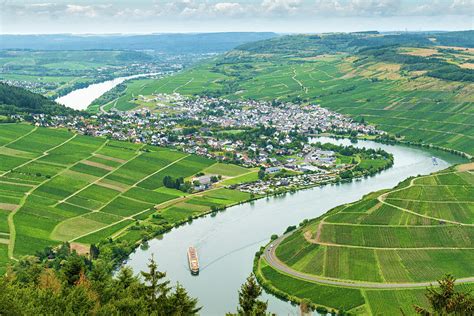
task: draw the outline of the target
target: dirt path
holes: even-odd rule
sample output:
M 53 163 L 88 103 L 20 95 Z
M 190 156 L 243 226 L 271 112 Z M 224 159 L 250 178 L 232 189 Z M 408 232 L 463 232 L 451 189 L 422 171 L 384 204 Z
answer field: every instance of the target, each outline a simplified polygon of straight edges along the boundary
M 6 147 L 11 144 L 29 135 L 38 129 L 38 128 L 36 125 L 32 130 L 21 136 L 1 146 L 0 147 L 1 148 Z
M 173 94 L 174 93 L 178 92 L 176 91 L 182 88 L 191 83 L 194 79 L 194 77 L 192 77 L 189 81 L 182 85 L 177 87 L 173 90 Z
M 293 73 L 295 74 L 291 77 L 294 81 L 298 83 L 298 84 L 304 92 L 304 93 L 308 93 L 308 88 L 304 86 L 302 82 L 297 79 L 296 78 L 297 74 L 296 69 L 293 69 Z
M 438 221 L 442 221 L 448 223 L 464 226 L 474 226 L 474 224 L 468 224 L 455 221 L 442 218 L 439 218 L 431 216 L 418 213 L 401 207 L 393 204 L 386 201 L 386 197 L 390 194 L 396 192 L 402 191 L 414 186 L 414 182 L 416 179 L 420 179 L 432 176 L 430 175 L 425 175 L 427 176 L 418 177 L 411 179 L 410 184 L 406 187 L 401 188 L 392 190 L 388 192 L 382 194 L 377 197 L 378 201 L 381 203 L 405 212 L 421 217 Z M 450 172 L 446 173 L 442 173 L 445 174 L 456 173 L 454 172 Z
M 9 228 L 10 236 L 10 241 L 8 249 L 8 254 L 9 258 L 13 260 L 18 260 L 14 256 L 14 247 L 16 239 L 16 228 L 14 222 L 14 216 L 24 204 L 27 198 L 36 188 L 59 175 L 66 170 L 69 170 L 70 166 L 54 176 L 42 182 L 36 186 L 32 187 L 30 191 L 26 192 L 20 201 L 18 207 L 9 214 L 7 219 Z M 76 134 L 62 143 L 49 149 L 37 158 L 30 160 L 24 164 L 13 169 L 13 170 L 43 157 L 47 155 L 51 151 L 67 143 L 73 139 L 78 135 Z M 8 174 L 11 170 L 3 174 L 0 177 L 5 176 L 3 175 Z M 101 146 L 98 148 L 102 148 L 106 142 Z
M 127 220 L 133 219 L 133 217 L 141 214 L 145 212 L 149 211 L 149 207 L 144 210 L 136 213 L 131 216 L 125 217 L 108 225 L 95 230 L 76 237 L 68 241 L 72 242 L 86 236 L 97 232 Z M 142 182 L 163 170 L 188 157 L 190 155 L 186 155 L 174 161 L 163 167 L 143 178 L 138 181 L 130 187 L 135 187 Z M 135 199 L 128 197 L 124 197 L 121 192 L 98 210 L 99 212 L 119 197 L 123 197 L 132 200 L 136 201 L 143 202 L 143 201 Z M 85 215 L 83 214 L 77 217 Z M 56 226 L 54 231 L 56 230 Z
M 30 163 L 40 159 L 48 155 L 49 152 L 67 143 L 73 139 L 78 135 L 76 134 L 75 133 L 72 137 L 61 143 L 60 144 L 49 149 L 44 152 L 39 156 L 24 163 L 20 165 L 19 165 L 12 169 L 7 171 L 0 175 L 0 177 L 2 177 L 9 173 L 26 165 Z

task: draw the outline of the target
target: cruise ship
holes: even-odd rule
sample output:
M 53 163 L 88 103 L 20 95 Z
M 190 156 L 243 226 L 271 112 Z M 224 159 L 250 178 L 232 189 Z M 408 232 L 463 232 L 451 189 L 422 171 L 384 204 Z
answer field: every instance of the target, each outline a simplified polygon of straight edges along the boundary
M 187 252 L 188 257 L 188 261 L 189 267 L 190 270 L 192 275 L 198 275 L 199 273 L 199 264 L 198 257 L 196 249 L 192 246 L 188 248 L 188 254 Z

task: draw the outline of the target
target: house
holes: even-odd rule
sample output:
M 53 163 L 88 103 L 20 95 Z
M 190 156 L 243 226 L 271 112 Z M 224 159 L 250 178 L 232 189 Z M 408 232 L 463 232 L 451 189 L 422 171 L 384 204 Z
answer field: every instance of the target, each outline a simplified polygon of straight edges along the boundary
M 316 172 L 321 170 L 318 167 L 310 165 L 303 165 L 301 166 L 300 167 L 300 171 L 305 172 Z
M 278 167 L 272 167 L 265 169 L 265 172 L 268 174 L 274 174 L 279 172 L 282 170 Z

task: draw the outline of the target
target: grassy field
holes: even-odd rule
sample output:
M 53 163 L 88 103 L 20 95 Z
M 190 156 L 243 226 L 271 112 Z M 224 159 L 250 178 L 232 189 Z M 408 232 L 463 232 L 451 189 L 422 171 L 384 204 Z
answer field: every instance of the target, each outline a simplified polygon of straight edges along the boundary
M 348 53 L 338 53 L 300 57 L 290 51 L 283 54 L 267 49 L 271 52 L 267 54 L 252 53 L 252 44 L 248 44 L 246 49 L 232 51 L 225 55 L 172 76 L 161 79 L 154 82 L 137 80 L 128 87 L 135 95 L 140 91 L 171 93 L 176 92 L 187 95 L 214 95 L 234 99 L 257 99 L 320 103 L 324 107 L 349 115 L 357 119 L 363 119 L 394 135 L 398 135 L 408 141 L 428 143 L 465 152 L 474 155 L 474 91 L 472 82 L 450 81 L 427 76 L 424 72 L 404 70 L 403 65 L 364 57 Z M 474 60 L 474 55 L 465 55 L 464 63 L 469 64 Z M 400 47 L 401 54 L 404 49 L 413 50 L 409 47 Z M 120 99 L 117 104 L 122 104 L 127 101 Z M 124 96 L 125 100 L 130 100 L 129 96 Z
M 73 241 L 84 244 L 96 243 L 111 236 L 125 238 L 131 242 L 137 242 L 154 227 L 159 231 L 208 212 L 214 207 L 221 208 L 250 199 L 248 194 L 223 188 L 192 194 L 162 187 L 162 179 L 167 176 L 188 178 L 200 172 L 220 173 L 229 179 L 252 171 L 237 166 L 218 164 L 208 159 L 162 148 L 77 135 L 64 130 L 40 128 L 22 124 L 2 124 L 0 128 L 0 145 L 2 154 L 0 164 L 0 272 L 4 271 L 8 260 L 35 253 L 47 246 L 53 246 L 64 241 Z
M 380 191 L 366 195 L 362 200 L 335 208 L 319 219 L 310 222 L 283 240 L 276 250 L 278 259 L 294 270 L 310 275 L 352 282 L 403 283 L 433 282 L 448 272 L 459 278 L 474 277 L 474 230 L 471 222 L 474 217 L 474 175 L 471 164 L 455 167 L 429 175 L 406 180 L 393 189 Z M 396 314 L 402 309 L 405 314 L 413 314 L 412 304 L 426 304 L 422 289 L 401 288 L 397 289 L 351 288 L 364 298 L 348 295 L 351 299 L 344 301 L 347 305 L 343 306 L 332 297 L 308 297 L 306 293 L 313 291 L 320 291 L 320 287 L 333 287 L 326 285 L 300 280 L 277 271 L 270 267 L 261 259 L 259 272 L 271 286 L 298 298 L 310 298 L 314 303 L 335 308 L 356 308 L 353 312 L 362 313 L 384 314 L 390 311 Z

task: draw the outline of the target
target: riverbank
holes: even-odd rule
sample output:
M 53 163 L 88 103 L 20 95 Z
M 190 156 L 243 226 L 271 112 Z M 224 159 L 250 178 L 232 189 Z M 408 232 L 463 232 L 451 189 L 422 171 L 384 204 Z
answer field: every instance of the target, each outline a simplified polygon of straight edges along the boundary
M 429 173 L 438 170 L 447 168 L 450 164 L 460 162 L 459 158 L 439 153 L 443 159 L 436 154 L 409 147 L 394 145 L 386 145 L 373 142 L 360 141 L 356 146 L 371 148 L 381 148 L 394 154 L 394 166 L 372 177 L 338 185 L 327 185 L 278 196 L 271 196 L 229 208 L 224 212 L 220 212 L 214 217 L 206 216 L 193 220 L 192 225 L 184 225 L 165 234 L 159 239 L 149 240 L 147 249 L 137 248 L 126 263 L 137 272 L 145 268 L 146 259 L 154 253 L 160 268 L 166 272 L 171 281 L 178 281 L 186 287 L 192 295 L 198 297 L 201 304 L 205 306 L 202 314 L 224 314 L 237 304 L 237 290 L 251 271 L 253 259 L 260 247 L 268 242 L 270 235 L 284 231 L 288 226 L 324 213 L 338 205 L 357 200 L 367 193 L 396 185 L 400 181 L 410 176 Z M 198 278 L 190 276 L 185 259 L 186 248 L 194 244 L 200 253 L 200 262 L 203 268 Z M 269 300 L 270 311 L 280 314 L 297 314 L 297 308 L 286 302 L 281 300 L 267 293 L 264 298 Z M 432 162 L 432 156 L 439 157 L 439 164 L 435 166 Z M 333 138 L 331 141 L 342 143 Z M 233 273 L 228 273 L 230 266 Z
M 195 215 L 190 216 L 166 226 L 162 229 L 152 231 L 147 235 L 135 241 L 129 239 L 134 245 L 129 251 L 122 253 L 121 257 L 116 258 L 117 267 L 123 261 L 137 248 L 141 245 L 146 244 L 151 239 L 156 238 L 170 232 L 172 230 L 187 224 L 191 224 L 194 220 L 208 215 L 215 216 L 220 212 L 222 212 L 232 207 L 243 204 L 250 203 L 263 198 L 282 197 L 288 194 L 293 194 L 298 191 L 311 189 L 316 187 L 320 187 L 328 185 L 338 185 L 355 181 L 359 181 L 363 178 L 366 178 L 374 176 L 378 173 L 389 168 L 393 165 L 393 159 L 390 159 L 388 163 L 386 164 L 375 173 L 365 173 L 359 177 L 354 177 L 343 179 L 336 177 L 332 179 L 308 186 L 296 188 L 289 188 L 286 190 L 281 190 L 263 195 L 254 194 L 250 194 L 248 199 L 240 200 L 223 206 L 212 208 L 212 207 Z M 130 224 L 122 229 L 121 231 L 114 236 L 114 239 L 121 240 L 127 229 L 132 229 L 137 230 L 140 225 L 146 225 L 147 221 L 147 217 L 143 217 L 140 224 Z M 168 201 L 160 205 L 155 205 L 155 210 L 159 210 L 162 211 L 184 201 L 181 197 L 176 199 Z M 192 199 L 193 196 L 197 197 L 208 194 L 210 191 L 222 189 L 228 189 L 232 190 L 232 186 L 218 186 L 210 190 L 186 196 L 187 199 Z M 149 216 L 151 214 L 145 214 Z
M 67 94 L 60 97 L 55 100 L 58 103 L 77 110 L 86 110 L 89 105 L 95 100 L 104 94 L 120 84 L 128 80 L 144 77 L 151 76 L 159 75 L 161 73 L 150 73 L 148 74 L 140 74 L 123 77 L 114 78 L 114 79 L 96 83 L 91 84 L 86 87 L 78 89 L 72 91 Z
M 392 306 L 400 306 L 405 314 L 415 313 L 411 308 L 412 304 L 422 305 L 427 303 L 423 295 L 425 287 L 433 283 L 445 273 L 454 273 L 458 284 L 474 288 L 474 269 L 465 266 L 462 262 L 474 254 L 474 247 L 466 248 L 470 245 L 450 239 L 454 232 L 444 235 L 443 230 L 455 230 L 457 235 L 470 234 L 474 223 L 472 217 L 460 217 L 459 206 L 465 203 L 447 196 L 443 197 L 442 188 L 451 185 L 457 186 L 454 192 L 464 199 L 465 195 L 459 186 L 465 186 L 467 190 L 472 190 L 472 175 L 463 168 L 451 168 L 426 176 L 408 178 L 400 183 L 393 189 L 370 193 L 357 202 L 339 206 L 316 218 L 301 224 L 298 230 L 286 234 L 270 242 L 256 253 L 253 269 L 259 281 L 266 290 L 281 298 L 298 304 L 304 299 L 309 299 L 315 307 L 344 310 L 358 313 L 377 314 L 382 310 L 396 312 Z M 411 191 L 417 190 L 421 186 L 437 192 L 432 203 L 448 200 L 451 205 L 441 213 L 433 211 L 435 215 L 429 215 L 401 207 L 398 198 L 411 195 Z M 308 297 L 303 294 L 318 291 L 347 292 L 351 288 L 354 296 L 346 302 L 340 302 L 329 296 L 314 296 Z M 402 235 L 410 235 L 409 239 L 390 239 L 395 230 L 407 230 Z M 409 221 L 395 225 L 393 220 L 398 210 Z M 396 253 L 399 257 L 401 267 L 394 261 L 386 261 Z M 357 236 L 366 231 L 371 237 L 363 241 Z M 345 228 L 329 235 L 325 231 Z M 365 216 L 361 224 L 354 219 L 361 216 Z M 450 219 L 448 211 L 452 209 L 454 219 Z M 427 234 L 419 235 L 424 230 L 434 231 Z M 391 207 L 391 213 L 386 213 L 387 207 Z M 299 287 L 289 285 L 294 283 L 299 283 Z M 436 189 L 435 180 L 441 185 Z M 424 210 L 436 210 L 433 206 Z M 384 208 L 384 216 L 378 211 Z M 375 256 L 375 261 L 370 261 L 371 256 Z M 350 269 L 350 273 L 345 267 L 346 263 Z M 357 305 L 360 301 L 363 297 L 363 304 Z M 353 236 L 349 240 L 343 236 Z M 358 216 L 347 217 L 352 213 Z M 464 165 L 472 167 L 472 163 Z M 436 260 L 433 256 L 444 260 Z
M 369 137 L 364 135 L 358 136 L 354 138 L 348 135 L 334 135 L 327 133 L 320 134 L 312 135 L 310 136 L 315 137 L 327 137 L 337 139 L 347 139 L 355 143 L 359 140 L 366 140 L 378 142 L 383 144 L 387 144 L 394 145 L 396 144 L 426 149 L 443 151 L 450 154 L 457 155 L 464 158 L 471 160 L 474 158 L 473 156 L 467 153 L 446 147 L 436 145 L 429 143 L 423 143 L 411 141 L 406 141 L 400 138 L 397 138 L 393 136 L 388 136 L 384 137 L 378 136 L 371 136 Z

